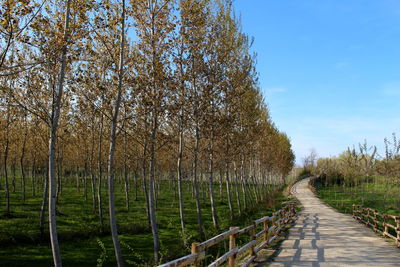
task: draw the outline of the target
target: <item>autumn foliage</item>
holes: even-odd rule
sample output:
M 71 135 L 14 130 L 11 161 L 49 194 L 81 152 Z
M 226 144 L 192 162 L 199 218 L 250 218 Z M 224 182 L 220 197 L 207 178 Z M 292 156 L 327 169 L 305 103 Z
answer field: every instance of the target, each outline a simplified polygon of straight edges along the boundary
M 243 32 L 230 0 L 140 0 L 124 1 L 102 0 L 98 1 L 76 0 L 57 1 L 13 0 L 1 0 L 0 6 L 0 132 L 2 177 L 0 184 L 8 202 L 3 211 L 10 216 L 14 203 L 9 203 L 12 186 L 21 187 L 22 201 L 33 195 L 25 190 L 26 183 L 36 183 L 35 174 L 48 173 L 43 202 L 49 204 L 55 230 L 56 203 L 69 179 L 76 179 L 71 175 L 79 173 L 79 181 L 83 186 L 85 199 L 92 202 L 93 210 L 103 226 L 103 212 L 113 208 L 114 204 L 111 199 L 107 209 L 103 198 L 107 189 L 112 194 L 115 174 L 126 190 L 126 209 L 130 207 L 130 196 L 136 186 L 141 186 L 146 193 L 146 207 L 154 238 L 155 261 L 159 260 L 159 244 L 156 211 L 156 186 L 161 180 L 170 178 L 179 181 L 179 193 L 182 189 L 181 182 L 193 182 L 197 203 L 199 234 L 203 231 L 198 183 L 206 180 L 209 185 L 214 226 L 218 228 L 214 192 L 218 183 L 226 186 L 231 218 L 246 209 L 247 201 L 234 208 L 234 187 L 248 201 L 253 192 L 258 201 L 266 196 L 262 185 L 281 182 L 293 167 L 294 159 L 289 138 L 277 128 L 271 120 L 259 86 L 255 55 L 251 51 L 252 40 Z M 13 185 L 10 176 L 10 170 L 19 170 L 22 184 Z M 180 197 L 182 233 L 185 233 L 184 202 Z M 249 184 L 260 185 L 250 192 Z M 61 259 L 56 259 L 55 265 L 61 266 Z M 139 179 L 141 183 L 133 183 L 131 179 Z M 107 176 L 109 184 L 103 183 Z M 114 243 L 118 251 L 117 238 Z

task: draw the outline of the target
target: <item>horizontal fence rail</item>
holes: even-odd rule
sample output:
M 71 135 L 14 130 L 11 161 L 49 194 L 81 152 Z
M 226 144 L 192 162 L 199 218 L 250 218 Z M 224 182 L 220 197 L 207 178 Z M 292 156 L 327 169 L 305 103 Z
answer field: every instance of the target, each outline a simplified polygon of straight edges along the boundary
M 229 230 L 218 235 L 201 243 L 192 243 L 191 254 L 158 266 L 159 267 L 181 267 L 190 265 L 198 267 L 201 260 L 205 258 L 207 249 L 225 240 L 229 240 L 229 250 L 209 265 L 209 267 L 215 267 L 227 263 L 227 267 L 232 267 L 237 266 L 239 257 L 245 259 L 243 263 L 239 266 L 247 266 L 251 264 L 257 256 L 257 254 L 260 250 L 269 246 L 278 236 L 280 232 L 285 226 L 294 221 L 296 214 L 295 202 L 289 201 L 284 207 L 277 211 L 271 216 L 267 216 L 256 220 L 250 225 L 241 229 L 238 227 L 230 227 Z M 249 233 L 251 240 L 241 247 L 236 247 L 236 240 L 238 236 Z
M 354 218 L 360 222 L 372 228 L 376 232 L 381 234 L 385 237 L 391 238 L 391 239 L 395 240 L 397 246 L 400 247 L 400 216 L 396 216 L 388 214 L 384 214 L 380 213 L 376 210 L 369 208 L 364 207 L 361 205 L 357 205 L 353 204 L 353 208 L 352 213 Z

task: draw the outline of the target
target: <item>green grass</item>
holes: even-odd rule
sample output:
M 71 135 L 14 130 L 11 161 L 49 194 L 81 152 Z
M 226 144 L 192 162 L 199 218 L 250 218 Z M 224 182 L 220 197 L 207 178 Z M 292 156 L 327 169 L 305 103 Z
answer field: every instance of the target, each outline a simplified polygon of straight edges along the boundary
M 63 192 L 59 198 L 57 224 L 62 256 L 64 266 L 94 266 L 103 252 L 98 240 L 104 245 L 105 249 L 106 260 L 103 266 L 115 266 L 115 260 L 111 238 L 109 234 L 107 205 L 108 201 L 105 190 L 103 195 L 104 228 L 102 232 L 99 221 L 92 208 L 90 184 L 88 188 L 88 200 L 84 199 L 83 184 L 78 190 L 75 178 L 70 177 L 64 184 Z M 52 266 L 52 258 L 48 235 L 48 227 L 46 223 L 44 239 L 40 237 L 39 224 L 39 217 L 43 184 L 38 183 L 36 190 L 37 195 L 33 196 L 30 181 L 27 181 L 26 200 L 23 205 L 19 178 L 16 180 L 16 192 L 11 192 L 11 206 L 12 216 L 8 218 L 4 216 L 0 216 L 0 266 Z M 188 245 L 183 244 L 180 231 L 179 208 L 177 200 L 177 193 L 174 189 L 173 183 L 163 180 L 158 197 L 157 216 L 163 261 L 186 255 L 190 250 L 190 242 L 199 241 L 197 230 L 197 217 L 194 199 L 191 192 L 189 183 L 184 183 L 184 198 Z M 153 244 L 151 230 L 147 223 L 144 194 L 139 183 L 138 200 L 134 199 L 134 185 L 133 180 L 130 194 L 131 206 L 129 212 L 125 207 L 125 197 L 122 183 L 116 183 L 116 205 L 118 229 L 125 260 L 133 266 L 143 265 L 147 266 L 152 262 L 153 254 Z M 229 209 L 227 204 L 225 186 L 223 191 L 224 199 L 220 202 L 219 191 L 219 185 L 215 183 L 215 193 L 217 201 L 217 209 L 220 226 L 219 230 L 214 229 L 211 218 L 211 210 L 208 196 L 205 192 L 202 208 L 206 237 L 210 238 L 218 233 L 226 230 L 231 226 L 247 226 L 253 220 L 269 214 L 280 207 L 281 202 L 286 200 L 281 191 L 271 187 L 268 201 L 255 205 L 233 221 L 229 220 Z M 5 211 L 5 198 L 1 197 L 0 212 Z M 226 243 L 211 251 L 217 256 Z M 233 188 L 233 201 L 236 215 L 238 213 L 235 195 Z M 204 184 L 204 191 L 208 190 L 207 184 Z M 4 197 L 4 187 L 0 192 Z M 0 184 L 5 185 L 2 178 Z
M 351 214 L 352 212 L 352 205 L 356 204 L 375 209 L 382 213 L 392 214 L 397 216 L 400 215 L 400 190 L 399 186 L 383 177 L 374 177 L 370 179 L 370 181 L 361 183 L 355 186 L 335 185 L 322 186 L 317 189 L 318 195 L 322 200 L 341 212 Z

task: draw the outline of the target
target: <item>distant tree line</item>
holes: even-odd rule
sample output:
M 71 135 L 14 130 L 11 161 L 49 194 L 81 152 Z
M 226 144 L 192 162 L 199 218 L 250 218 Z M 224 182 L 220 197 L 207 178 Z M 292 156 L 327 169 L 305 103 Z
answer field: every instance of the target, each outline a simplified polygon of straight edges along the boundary
M 309 160 L 310 156 L 307 157 L 308 161 L 304 168 L 315 175 L 322 176 L 327 184 L 343 184 L 349 186 L 356 186 L 370 181 L 371 177 L 378 176 L 385 177 L 386 181 L 392 184 L 400 184 L 400 144 L 394 132 L 391 138 L 384 138 L 384 149 L 379 154 L 377 147 L 374 145 L 368 145 L 366 140 L 358 145 L 358 147 L 349 148 L 336 157 L 316 159 L 314 155 L 312 161 Z

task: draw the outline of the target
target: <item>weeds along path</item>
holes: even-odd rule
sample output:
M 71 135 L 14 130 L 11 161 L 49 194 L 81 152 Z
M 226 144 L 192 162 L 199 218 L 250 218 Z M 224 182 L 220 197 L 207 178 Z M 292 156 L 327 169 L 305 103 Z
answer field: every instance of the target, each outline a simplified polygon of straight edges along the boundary
M 282 243 L 281 250 L 276 258 L 269 266 L 275 267 L 302 266 L 322 267 L 327 266 L 357 266 L 361 267 L 369 266 L 373 267 L 378 266 L 400 266 L 400 249 L 396 247 L 393 243 L 378 236 L 371 230 L 354 220 L 351 216 L 340 213 L 329 207 L 316 197 L 308 187 L 309 177 L 295 184 L 292 189 L 292 193 L 298 198 L 304 208 L 296 222 L 295 226 L 291 228 L 288 238 Z

